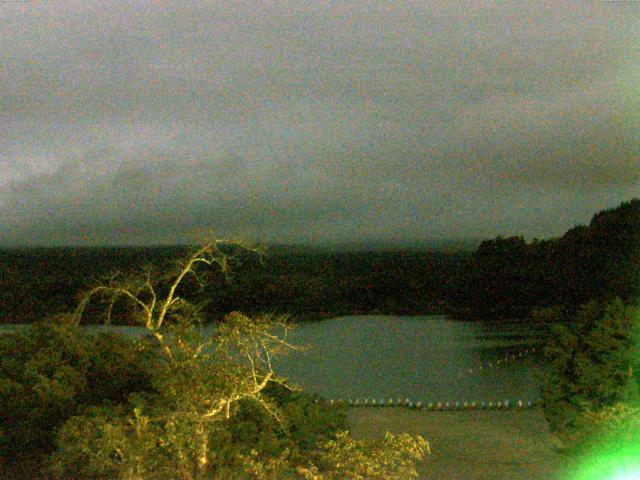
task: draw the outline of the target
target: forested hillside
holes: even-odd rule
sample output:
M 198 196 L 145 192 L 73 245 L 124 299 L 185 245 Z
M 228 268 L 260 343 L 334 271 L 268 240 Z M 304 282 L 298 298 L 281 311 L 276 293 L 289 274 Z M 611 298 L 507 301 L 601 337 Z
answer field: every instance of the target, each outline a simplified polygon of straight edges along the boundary
M 602 211 L 594 215 L 588 226 L 575 226 L 560 238 L 526 243 L 522 237 L 498 238 L 483 242 L 478 249 L 466 262 L 456 289 L 455 297 L 448 299 L 450 305 L 470 308 L 478 316 L 499 316 L 520 315 L 527 312 L 533 307 L 562 305 L 572 309 L 593 299 L 605 301 L 618 297 L 628 302 L 638 297 L 640 293 L 640 199 L 634 199 L 615 208 Z
M 587 226 L 576 226 L 559 238 L 526 242 L 522 236 L 485 240 L 475 252 L 440 252 L 416 250 L 334 252 L 310 248 L 272 248 L 261 258 L 237 256 L 229 278 L 212 277 L 206 290 L 197 293 L 214 319 L 230 311 L 291 313 L 300 318 L 320 318 L 340 314 L 377 312 L 395 314 L 449 313 L 466 318 L 501 318 L 526 316 L 532 308 L 559 305 L 572 309 L 592 299 L 605 301 L 617 296 L 628 302 L 640 295 L 640 199 L 634 199 L 617 207 L 597 213 Z M 73 308 L 78 292 L 95 280 L 116 270 L 124 273 L 144 264 L 162 265 L 186 252 L 186 247 L 17 249 L 0 251 L 0 322 L 29 322 Z M 199 289 L 193 278 L 186 288 Z
M 454 286 L 452 282 L 468 254 L 409 251 L 344 252 L 338 253 L 309 249 L 289 249 L 277 248 L 260 258 L 239 255 L 235 258 L 228 278 L 213 274 L 205 291 L 200 291 L 194 278 L 185 285 L 200 298 L 213 318 L 220 318 L 229 311 L 290 313 L 299 318 L 319 318 L 339 314 L 374 312 L 413 314 L 443 311 L 445 300 Z M 71 309 L 77 300 L 77 292 L 98 279 L 116 270 L 125 273 L 141 265 L 152 264 L 160 268 L 171 258 L 179 257 L 187 251 L 185 247 L 149 247 L 144 248 L 38 249 L 5 251 L 0 253 L 3 275 L 0 281 L 0 322 L 28 322 Z

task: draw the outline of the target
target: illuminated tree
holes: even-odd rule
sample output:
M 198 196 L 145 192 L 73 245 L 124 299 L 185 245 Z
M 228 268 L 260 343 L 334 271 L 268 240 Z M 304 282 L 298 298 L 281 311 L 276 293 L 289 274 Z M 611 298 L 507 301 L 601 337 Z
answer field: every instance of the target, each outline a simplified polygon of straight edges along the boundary
M 115 308 L 127 307 L 132 318 L 146 328 L 153 342 L 141 343 L 152 379 L 152 391 L 131 394 L 125 404 L 97 406 L 69 419 L 59 431 L 56 451 L 52 457 L 51 472 L 58 478 L 80 477 L 85 478 L 155 479 L 178 478 L 182 480 L 250 478 L 292 478 L 330 480 L 341 478 L 416 478 L 415 464 L 429 448 L 422 437 L 388 435 L 383 441 L 371 443 L 351 440 L 347 433 L 339 432 L 344 422 L 336 419 L 331 407 L 311 401 L 275 373 L 272 358 L 296 347 L 287 341 L 288 326 L 283 317 L 273 318 L 266 316 L 251 318 L 236 312 L 230 314 L 208 335 L 202 326 L 201 309 L 186 299 L 188 292 L 182 283 L 191 276 L 202 286 L 207 282 L 198 266 L 215 267 L 227 275 L 231 257 L 221 249 L 222 242 L 214 240 L 206 243 L 166 275 L 158 277 L 150 268 L 138 276 L 116 275 L 86 291 L 72 317 L 78 325 L 94 297 L 105 301 L 107 321 Z M 230 247 L 238 251 L 258 252 L 258 248 L 234 242 Z

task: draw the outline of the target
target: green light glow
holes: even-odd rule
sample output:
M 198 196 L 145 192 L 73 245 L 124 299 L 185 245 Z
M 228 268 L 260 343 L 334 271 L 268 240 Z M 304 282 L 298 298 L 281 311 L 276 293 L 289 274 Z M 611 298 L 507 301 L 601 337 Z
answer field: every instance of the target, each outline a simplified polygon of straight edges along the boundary
M 640 473 L 637 471 L 639 470 L 635 470 L 631 472 L 621 472 L 613 477 L 613 480 L 636 480 L 640 479 Z
M 640 446 L 637 442 L 627 443 L 622 443 L 613 439 L 610 442 L 602 443 L 599 448 L 595 448 L 587 455 L 581 457 L 578 467 L 574 471 L 572 475 L 567 477 L 570 480 L 640 480 Z
M 575 460 L 568 462 L 570 475 L 565 475 L 565 480 L 640 480 L 640 407 L 635 401 L 633 406 L 620 403 L 604 410 L 588 421 L 593 424 L 593 418 L 598 419 L 599 426 L 595 427 L 601 432 L 594 434 L 589 441 L 574 451 L 573 455 L 569 457 Z

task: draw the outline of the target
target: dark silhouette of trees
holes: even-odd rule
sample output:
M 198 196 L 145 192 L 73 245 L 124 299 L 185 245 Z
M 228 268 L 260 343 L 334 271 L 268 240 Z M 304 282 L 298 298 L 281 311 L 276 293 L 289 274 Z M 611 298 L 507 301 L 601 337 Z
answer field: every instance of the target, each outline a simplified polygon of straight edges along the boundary
M 523 317 L 535 307 L 563 305 L 574 311 L 581 305 L 591 300 L 607 301 L 617 297 L 628 303 L 640 297 L 640 199 L 634 199 L 617 207 L 594 214 L 589 226 L 577 226 L 569 230 L 561 238 L 526 243 L 522 237 L 498 238 L 486 241 L 469 257 L 460 276 L 453 306 L 467 306 L 479 317 Z

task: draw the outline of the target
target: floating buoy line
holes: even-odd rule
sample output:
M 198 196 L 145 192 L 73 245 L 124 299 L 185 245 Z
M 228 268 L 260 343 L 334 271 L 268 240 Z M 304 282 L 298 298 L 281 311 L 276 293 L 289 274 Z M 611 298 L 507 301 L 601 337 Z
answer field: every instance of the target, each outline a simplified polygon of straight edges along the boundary
M 431 401 L 415 400 L 408 398 L 362 398 L 332 399 L 325 400 L 316 399 L 315 403 L 324 402 L 331 405 L 342 405 L 354 407 L 403 407 L 413 409 L 436 411 L 467 410 L 503 410 L 512 409 L 521 410 L 533 408 L 538 405 L 538 401 L 529 399 L 515 399 L 471 401 L 467 400 L 455 401 Z M 540 348 L 532 347 L 519 352 L 512 352 L 494 361 L 485 363 L 473 368 L 469 368 L 458 373 L 458 377 L 477 374 L 484 371 L 494 370 L 506 364 L 540 352 Z
M 353 407 L 404 407 L 412 409 L 436 411 L 463 410 L 500 410 L 515 409 L 520 410 L 529 409 L 537 406 L 538 402 L 534 400 L 509 400 L 511 399 L 492 401 L 433 401 L 427 402 L 421 401 L 414 401 L 408 398 L 403 399 L 383 398 L 378 399 L 374 398 L 357 398 L 355 399 L 343 399 L 315 400 L 316 403 L 323 402 L 333 405 L 347 405 Z
M 505 365 L 525 358 L 541 351 L 541 349 L 535 347 L 531 347 L 519 352 L 513 352 L 495 360 L 490 362 L 486 362 L 475 367 L 468 368 L 459 372 L 457 376 L 459 377 L 477 374 L 484 371 L 495 370 Z

